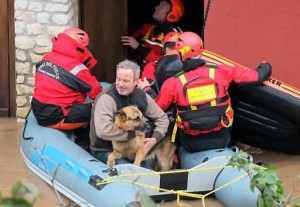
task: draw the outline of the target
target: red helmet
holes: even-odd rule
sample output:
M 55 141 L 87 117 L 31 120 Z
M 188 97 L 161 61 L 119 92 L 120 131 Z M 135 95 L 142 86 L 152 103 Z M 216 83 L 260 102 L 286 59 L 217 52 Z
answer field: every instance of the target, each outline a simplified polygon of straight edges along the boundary
M 170 22 L 178 22 L 183 15 L 184 13 L 184 6 L 182 2 L 180 1 L 182 0 L 169 0 L 169 1 L 171 5 L 171 10 L 167 15 L 167 21 Z
M 81 45 L 85 47 L 88 46 L 89 42 L 89 38 L 88 34 L 84 31 L 78 28 L 69 28 L 65 29 L 62 33 L 67 35 L 69 36 L 75 40 Z
M 179 53 L 181 57 L 182 62 L 183 61 L 189 58 L 194 57 L 201 55 L 201 54 L 203 50 L 203 42 L 199 35 L 195 34 L 197 33 L 189 32 L 184 32 L 180 34 L 178 39 L 176 43 L 176 48 Z
M 167 42 L 171 42 L 176 43 L 176 41 L 177 41 L 180 34 L 180 32 L 170 31 L 172 32 L 167 33 L 164 37 L 163 41 L 162 42 L 164 46 Z

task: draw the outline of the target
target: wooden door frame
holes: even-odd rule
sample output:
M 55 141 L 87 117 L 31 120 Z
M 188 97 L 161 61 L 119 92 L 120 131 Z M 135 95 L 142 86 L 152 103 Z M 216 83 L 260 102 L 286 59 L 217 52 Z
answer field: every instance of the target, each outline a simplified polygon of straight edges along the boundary
M 0 5 L 1 9 L 1 29 L 3 30 L 1 36 L 1 66 L 0 70 L 2 74 L 2 79 L 3 81 L 1 86 L 2 88 L 1 99 L 0 113 L 0 117 L 7 117 L 16 116 L 16 88 L 15 84 L 16 80 L 15 71 L 15 42 L 14 37 L 15 39 L 14 26 L 14 0 L 3 0 Z
M 9 46 L 8 50 L 9 58 L 8 56 L 9 70 L 9 116 L 11 117 L 15 117 L 16 115 L 16 82 L 15 63 L 15 26 L 14 21 L 15 23 L 14 14 L 14 0 L 8 0 L 8 31 L 8 38 Z
M 115 68 L 117 64 L 127 56 L 127 49 L 129 48 L 123 46 L 120 41 L 120 37 L 125 34 L 127 34 L 127 13 L 127 0 L 123 1 L 117 0 L 88 0 L 90 1 L 81 0 L 79 3 L 79 27 L 86 31 L 89 35 L 90 43 L 88 47 L 87 47 L 98 61 L 97 65 L 90 71 L 99 81 L 111 83 L 115 81 Z

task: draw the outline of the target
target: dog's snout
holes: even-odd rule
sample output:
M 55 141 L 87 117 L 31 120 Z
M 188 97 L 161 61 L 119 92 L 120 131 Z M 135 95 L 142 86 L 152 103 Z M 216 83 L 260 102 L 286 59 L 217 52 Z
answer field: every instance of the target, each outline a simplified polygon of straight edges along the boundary
M 151 127 L 147 122 L 143 120 L 140 125 L 136 127 L 136 130 L 144 132 L 147 132 L 149 128 L 150 130 Z
M 154 127 L 154 122 L 145 122 L 145 132 L 144 130 L 146 137 L 150 137 L 152 135 Z
M 141 124 L 136 127 L 136 130 L 140 131 L 145 132 L 147 128 L 147 123 L 143 121 L 142 120 Z

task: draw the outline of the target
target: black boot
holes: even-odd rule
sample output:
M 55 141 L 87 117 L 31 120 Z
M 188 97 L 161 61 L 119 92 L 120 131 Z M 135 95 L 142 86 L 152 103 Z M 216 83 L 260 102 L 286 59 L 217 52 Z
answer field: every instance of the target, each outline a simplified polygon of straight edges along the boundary
M 90 140 L 89 133 L 90 129 L 89 124 L 85 126 L 74 130 L 75 138 L 75 143 L 82 147 L 84 149 L 88 151 L 89 153 Z

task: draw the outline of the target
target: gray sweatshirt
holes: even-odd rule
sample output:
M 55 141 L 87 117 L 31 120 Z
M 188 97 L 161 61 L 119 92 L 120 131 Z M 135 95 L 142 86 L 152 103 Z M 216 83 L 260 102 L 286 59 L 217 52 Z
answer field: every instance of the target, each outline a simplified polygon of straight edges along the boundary
M 126 141 L 131 135 L 125 131 L 117 127 L 114 122 L 114 114 L 117 110 L 117 106 L 116 102 L 113 97 L 107 94 L 106 93 L 107 89 L 104 92 L 98 95 L 93 106 L 91 121 L 91 126 L 90 132 L 91 144 L 90 148 L 94 151 L 111 151 L 111 147 L 107 146 L 107 144 L 99 147 L 99 139 L 110 141 L 114 140 L 117 141 Z M 158 140 L 162 139 L 167 131 L 168 130 L 169 122 L 168 118 L 166 114 L 154 101 L 150 96 L 146 94 L 147 107 L 143 115 L 149 119 L 154 121 L 155 127 L 152 136 Z

